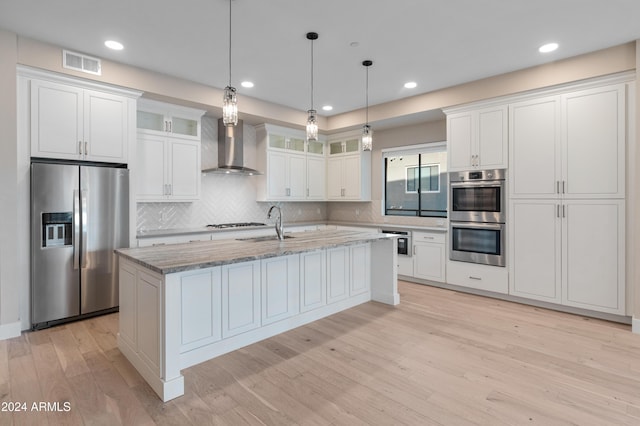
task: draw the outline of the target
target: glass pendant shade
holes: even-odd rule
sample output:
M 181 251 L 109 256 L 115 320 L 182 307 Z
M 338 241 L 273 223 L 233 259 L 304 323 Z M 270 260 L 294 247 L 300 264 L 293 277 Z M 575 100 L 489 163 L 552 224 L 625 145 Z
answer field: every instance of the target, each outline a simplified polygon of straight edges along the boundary
M 308 112 L 308 117 L 306 127 L 306 137 L 307 141 L 317 141 L 318 137 L 318 133 L 317 114 L 316 110 L 310 109 Z
M 373 130 L 369 125 L 365 125 L 363 126 L 362 135 L 362 150 L 365 151 L 371 151 L 372 149 L 372 140 Z
M 237 103 L 236 90 L 234 87 L 228 86 L 224 88 L 223 103 L 223 122 L 225 126 L 233 126 L 237 125 L 238 119 L 238 110 Z
M 373 133 L 373 129 L 369 125 L 368 118 L 369 88 L 369 67 L 374 63 L 370 60 L 366 60 L 361 63 L 365 67 L 366 73 L 366 88 L 365 119 L 365 124 L 363 127 L 361 140 L 362 146 L 362 151 L 371 151 L 373 141 L 372 137 Z

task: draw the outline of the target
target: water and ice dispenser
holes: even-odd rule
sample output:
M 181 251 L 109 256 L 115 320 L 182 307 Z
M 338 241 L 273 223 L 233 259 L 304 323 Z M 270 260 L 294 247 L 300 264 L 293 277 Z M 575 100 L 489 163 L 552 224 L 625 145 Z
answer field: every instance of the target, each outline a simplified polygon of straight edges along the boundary
M 52 213 L 42 213 L 42 248 L 71 246 L 73 244 L 72 223 L 73 216 L 71 212 L 56 212 Z

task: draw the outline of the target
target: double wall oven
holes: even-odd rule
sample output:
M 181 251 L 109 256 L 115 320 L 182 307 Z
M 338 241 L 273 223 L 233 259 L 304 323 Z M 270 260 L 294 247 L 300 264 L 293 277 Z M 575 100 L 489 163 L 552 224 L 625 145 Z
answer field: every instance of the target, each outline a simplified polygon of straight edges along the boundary
M 505 170 L 501 169 L 460 172 L 451 172 L 450 177 L 450 192 L 449 196 L 450 204 L 450 260 L 461 261 L 497 266 L 505 266 L 505 223 L 506 219 L 505 198 Z

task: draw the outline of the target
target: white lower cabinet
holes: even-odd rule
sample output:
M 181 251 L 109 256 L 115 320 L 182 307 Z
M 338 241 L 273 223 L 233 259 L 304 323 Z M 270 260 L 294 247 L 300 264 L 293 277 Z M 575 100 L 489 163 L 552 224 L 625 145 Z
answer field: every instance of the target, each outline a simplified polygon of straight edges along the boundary
M 401 275 L 412 277 L 414 276 L 414 258 L 411 256 L 399 255 L 397 256 L 398 264 L 398 274 Z
M 350 284 L 349 295 L 352 296 L 365 293 L 369 290 L 370 276 L 371 272 L 370 257 L 370 245 L 365 245 L 349 246 L 350 258 Z
M 260 327 L 261 323 L 260 276 L 260 261 L 253 261 L 227 265 L 222 266 L 222 337 L 227 338 Z
M 439 282 L 445 282 L 446 245 L 445 241 L 446 235 L 443 233 L 413 232 L 413 277 Z
M 261 282 L 262 326 L 291 317 L 299 312 L 300 272 L 300 255 L 290 255 L 292 256 L 278 257 L 261 260 Z
M 200 271 L 195 271 L 182 275 L 180 281 L 181 319 L 181 340 L 180 353 L 185 352 L 221 340 L 222 336 L 222 325 L 221 321 L 222 315 L 222 284 L 221 267 L 215 267 Z
M 568 306 L 621 315 L 625 315 L 625 274 L 624 270 L 625 248 L 624 223 L 624 200 L 598 200 L 512 200 L 511 206 L 510 257 L 511 268 L 510 291 L 512 295 L 558 303 Z
M 119 337 L 133 347 L 137 341 L 136 307 L 137 279 L 137 272 L 135 267 L 131 263 L 121 261 L 119 267 L 119 304 L 122 309 L 118 316 L 119 330 Z
M 509 252 L 510 278 L 510 294 L 512 295 L 561 304 L 561 222 L 558 217 L 558 208 L 559 204 L 557 200 L 513 200 L 510 206 Z
M 323 306 L 327 304 L 326 285 L 327 280 L 326 267 L 326 250 L 300 253 L 300 273 L 301 277 L 300 300 L 300 308 L 301 312 L 309 311 Z
M 349 286 L 348 288 L 350 270 L 349 269 L 349 247 L 339 247 L 327 250 L 327 303 L 333 303 L 346 298 L 349 294 Z
M 447 283 L 475 289 L 489 291 L 497 293 L 508 294 L 508 268 L 493 266 L 448 260 L 447 263 Z
M 136 320 L 137 349 L 140 356 L 151 369 L 156 373 L 160 373 L 161 369 L 160 338 L 160 334 L 161 328 L 160 324 L 162 296 L 162 279 L 157 276 L 143 272 L 140 272 L 137 277 L 135 298 L 136 302 L 137 315 Z

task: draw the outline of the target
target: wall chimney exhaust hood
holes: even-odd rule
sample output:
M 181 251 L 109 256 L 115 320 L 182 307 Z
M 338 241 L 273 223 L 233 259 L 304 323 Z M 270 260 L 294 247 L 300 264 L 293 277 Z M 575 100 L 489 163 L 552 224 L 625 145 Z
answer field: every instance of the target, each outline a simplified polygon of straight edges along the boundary
M 262 173 L 252 168 L 245 167 L 243 163 L 243 121 L 239 120 L 236 126 L 225 126 L 222 119 L 218 119 L 218 167 L 204 170 L 201 171 L 204 173 L 229 174 L 246 175 L 262 175 Z

